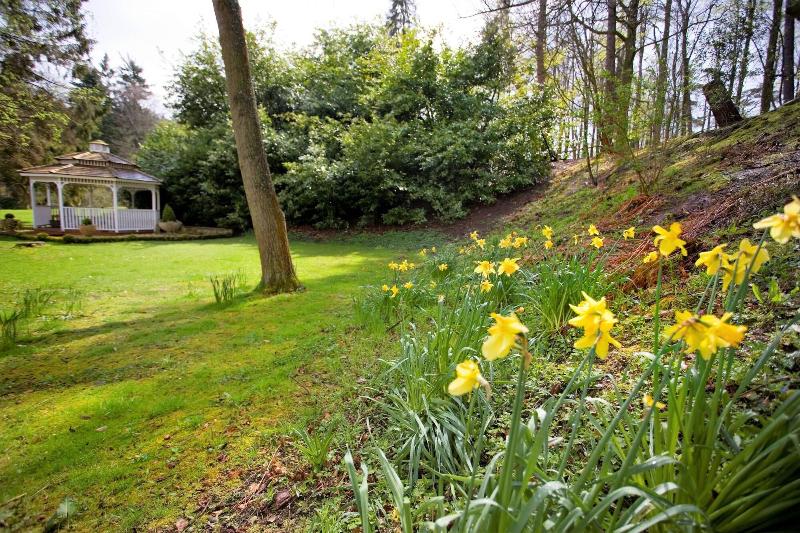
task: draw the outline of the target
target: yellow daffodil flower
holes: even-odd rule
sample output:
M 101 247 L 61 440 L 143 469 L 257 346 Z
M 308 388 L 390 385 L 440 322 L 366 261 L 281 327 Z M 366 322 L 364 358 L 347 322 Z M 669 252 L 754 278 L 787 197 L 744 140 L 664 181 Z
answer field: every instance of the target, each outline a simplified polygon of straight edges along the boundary
M 498 246 L 503 249 L 510 248 L 513 244 L 512 236 L 510 235 L 509 235 L 499 241 Z
M 707 275 L 715 275 L 720 269 L 729 267 L 729 256 L 723 251 L 728 244 L 722 244 L 715 247 L 711 250 L 699 253 L 699 257 L 695 263 L 695 266 L 705 266 Z
M 500 275 L 504 274 L 509 277 L 520 269 L 520 268 L 517 262 L 520 258 L 505 258 L 498 266 L 497 270 L 497 274 Z
M 666 404 L 662 402 L 654 402 L 653 397 L 649 394 L 645 394 L 642 400 L 645 407 L 651 408 L 655 405 L 657 409 L 662 410 L 666 408 Z
M 460 247 L 458 250 L 458 254 L 461 255 L 467 254 L 466 253 L 466 248 L 464 247 Z
M 399 292 L 400 292 L 397 286 L 395 285 L 394 285 L 390 288 L 391 294 L 392 292 L 391 297 L 392 298 L 396 297 Z
M 528 332 L 528 328 L 522 324 L 514 313 L 507 316 L 503 316 L 493 312 L 491 315 L 495 322 L 492 326 L 488 328 L 489 337 L 485 340 L 482 346 L 482 353 L 485 359 L 491 361 L 500 358 L 506 357 L 516 342 L 519 335 Z
M 545 240 L 544 247 L 547 249 L 551 249 L 554 245 L 552 240 L 547 240 L 546 242 Z
M 686 241 L 679 238 L 682 228 L 680 223 L 671 223 L 669 231 L 658 225 L 653 227 L 653 231 L 658 234 L 654 240 L 654 245 L 658 247 L 660 253 L 666 257 L 673 253 L 676 249 L 680 249 L 683 256 L 686 256 L 688 252 L 685 248 Z
M 479 235 L 477 231 L 474 231 L 470 233 L 470 239 L 474 241 L 477 241 L 479 237 Z
M 408 281 L 402 286 L 406 289 L 412 289 L 414 286 L 414 284 L 410 281 Z
M 747 239 L 743 239 L 740 243 L 738 253 L 732 256 L 728 256 L 729 264 L 721 266 L 724 270 L 723 279 L 723 290 L 726 290 L 732 281 L 737 285 L 741 284 L 744 280 L 749 266 L 751 275 L 757 273 L 770 257 L 765 245 L 762 245 L 760 249 L 757 245 L 753 244 Z
M 513 247 L 516 249 L 520 248 L 524 246 L 527 246 L 528 242 L 528 238 L 526 237 L 516 237 L 513 243 Z
M 739 345 L 743 339 L 746 330 L 746 326 L 737 326 L 729 324 L 732 313 L 726 313 L 720 318 L 713 315 L 704 315 L 700 317 L 688 311 L 676 311 L 675 316 L 676 324 L 668 327 L 664 330 L 664 336 L 673 340 L 683 340 L 686 344 L 688 352 L 699 352 L 702 357 L 707 360 L 720 348 L 735 347 Z
M 427 254 L 427 250 L 428 249 L 424 248 L 419 252 L 419 254 L 421 257 L 425 257 Z
M 488 278 L 490 273 L 495 273 L 494 263 L 487 260 L 476 262 L 476 266 L 473 272 L 481 274 L 484 278 Z
M 461 396 L 471 392 L 481 386 L 488 386 L 488 384 L 481 374 L 480 369 L 477 363 L 471 360 L 466 360 L 456 366 L 456 377 L 448 386 L 448 393 L 454 396 Z
M 592 246 L 593 246 L 598 249 L 602 248 L 604 244 L 604 239 L 596 236 L 592 238 L 591 242 Z
M 519 306 L 515 311 L 517 314 L 521 314 L 525 312 L 525 308 L 523 306 Z
M 643 259 L 643 263 L 647 264 L 648 263 L 654 262 L 658 260 L 659 256 L 658 252 L 654 251 L 650 251 Z
M 388 285 L 387 284 L 383 284 L 381 288 L 383 292 L 388 292 L 390 289 Z
M 635 238 L 635 227 L 632 226 L 622 232 L 622 233 L 624 240 Z
M 436 246 L 432 246 L 430 251 L 435 254 L 437 250 Z
M 547 239 L 545 240 L 552 240 L 553 235 L 553 231 L 551 227 L 549 225 L 545 225 L 541 231 L 542 235 Z
M 391 261 L 393 262 L 388 263 L 388 268 L 391 270 L 398 270 L 399 266 L 397 262 Z
M 445 295 L 443 294 L 439 294 L 437 300 L 439 304 L 443 304 L 445 300 Z
M 493 284 L 486 279 L 481 282 L 480 287 L 480 292 L 484 293 L 486 292 L 490 292 L 493 286 Z
M 793 195 L 793 200 L 784 206 L 784 212 L 766 217 L 752 226 L 757 229 L 763 229 L 770 228 L 770 236 L 777 242 L 781 244 L 786 244 L 792 237 L 800 239 L 800 199 Z
M 587 233 L 591 236 L 599 236 L 600 234 L 599 230 L 598 229 L 595 224 L 591 224 L 588 229 Z
M 571 309 L 578 315 L 568 321 L 571 326 L 583 328 L 584 332 L 583 336 L 575 342 L 574 347 L 580 349 L 595 347 L 595 354 L 602 359 L 606 359 L 610 345 L 620 348 L 621 344 L 615 339 L 611 337 L 610 332 L 617 320 L 611 311 L 607 309 L 605 297 L 595 300 L 583 291 L 583 301 L 577 306 L 570 304 Z
M 437 286 L 437 284 L 434 280 L 430 281 L 429 286 L 431 289 L 435 289 Z
M 448 264 L 446 263 L 442 263 L 438 265 L 438 269 L 443 272 L 447 270 L 448 268 Z
M 481 250 L 485 249 L 486 242 L 485 239 L 477 239 L 475 242 Z

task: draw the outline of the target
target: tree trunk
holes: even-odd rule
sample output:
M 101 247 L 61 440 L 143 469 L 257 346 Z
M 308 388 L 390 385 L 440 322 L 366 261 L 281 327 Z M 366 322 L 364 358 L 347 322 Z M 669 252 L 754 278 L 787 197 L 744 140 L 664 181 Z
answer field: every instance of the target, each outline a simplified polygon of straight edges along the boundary
M 703 92 L 718 127 L 724 127 L 743 120 L 737 108 L 734 104 L 729 93 L 720 78 L 719 72 L 715 71 L 711 80 L 702 87 Z
M 226 84 L 240 169 L 259 251 L 262 270 L 260 289 L 269 294 L 296 290 L 299 285 L 291 258 L 284 215 L 279 204 L 272 181 L 262 138 L 261 127 L 257 112 L 239 0 L 212 0 L 219 30 L 219 36 L 225 71 Z
M 667 78 L 669 49 L 672 3 L 672 0 L 666 0 L 664 11 L 664 23 L 663 34 L 658 55 L 658 69 L 655 89 L 656 93 L 655 101 L 654 118 L 652 128 L 652 133 L 653 143 L 656 145 L 660 144 L 666 105 Z
M 774 84 L 776 73 L 777 52 L 778 38 L 780 31 L 780 27 L 783 3 L 782 0 L 773 0 L 772 19 L 770 25 L 763 78 L 760 107 L 760 112 L 765 113 L 769 111 L 774 101 Z
M 681 134 L 692 134 L 692 115 L 691 92 L 691 76 L 689 64 L 688 49 L 689 13 L 689 4 L 685 8 L 679 0 L 679 7 L 681 7 L 682 22 L 681 29 L 681 63 L 682 85 L 682 95 Z
M 617 16 L 617 0 L 607 0 L 607 25 L 605 37 L 605 53 L 604 70 L 605 82 L 602 114 L 603 118 L 600 134 L 601 147 L 608 150 L 614 147 L 615 121 L 617 117 L 616 100 L 616 38 Z
M 794 70 L 795 70 L 794 59 L 795 23 L 794 19 L 790 12 L 790 6 L 791 2 L 787 0 L 786 12 L 784 18 L 784 32 L 782 70 L 782 100 L 784 104 L 794 99 L 794 85 L 795 81 Z
M 545 54 L 547 43 L 546 25 L 547 19 L 547 0 L 539 0 L 539 10 L 537 16 L 537 24 L 536 37 L 537 39 L 535 52 L 536 58 L 536 74 L 538 83 L 542 84 L 546 81 L 545 62 Z
M 738 74 L 739 77 L 736 92 L 735 103 L 737 107 L 741 107 L 742 94 L 745 81 L 748 74 L 750 45 L 753 35 L 755 14 L 756 4 L 756 0 L 748 0 L 746 10 L 744 25 L 744 42 L 742 46 L 742 52 L 741 61 Z
M 617 128 L 615 135 L 617 142 L 617 150 L 626 151 L 630 148 L 629 144 L 629 115 L 632 92 L 632 84 L 636 53 L 637 34 L 640 22 L 640 15 L 639 0 L 630 0 L 628 6 L 623 7 L 625 14 L 624 24 L 626 31 L 622 49 L 622 59 L 619 70 L 618 85 L 616 89 L 617 101 L 616 109 L 617 113 Z

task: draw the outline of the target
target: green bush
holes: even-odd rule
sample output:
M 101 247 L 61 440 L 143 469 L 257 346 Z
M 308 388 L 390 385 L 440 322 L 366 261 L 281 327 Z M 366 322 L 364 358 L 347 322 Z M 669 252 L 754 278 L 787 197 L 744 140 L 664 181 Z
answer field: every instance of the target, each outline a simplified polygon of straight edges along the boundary
M 161 220 L 164 222 L 173 222 L 177 220 L 174 212 L 170 205 L 165 205 L 162 213 Z
M 84 225 L 92 225 L 92 219 L 88 217 L 84 217 L 81 221 L 81 224 Z

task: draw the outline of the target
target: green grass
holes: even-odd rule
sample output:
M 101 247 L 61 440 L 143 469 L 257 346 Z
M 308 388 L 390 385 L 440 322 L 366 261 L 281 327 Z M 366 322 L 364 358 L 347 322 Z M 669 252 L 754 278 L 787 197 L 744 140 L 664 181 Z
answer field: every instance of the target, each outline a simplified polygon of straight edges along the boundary
M 0 355 L 0 504 L 18 496 L 11 521 L 24 528 L 34 527 L 40 519 L 49 517 L 66 495 L 76 500 L 80 509 L 77 525 L 82 529 L 110 530 L 170 525 L 180 515 L 191 514 L 202 498 L 242 484 L 237 474 L 251 466 L 272 435 L 320 411 L 355 368 L 367 369 L 388 340 L 353 330 L 351 297 L 360 286 L 375 282 L 382 265 L 398 251 L 366 244 L 294 242 L 292 247 L 298 273 L 307 291 L 273 298 L 245 297 L 224 308 L 214 304 L 208 274 L 242 271 L 252 288 L 259 273 L 257 251 L 251 238 L 173 243 L 141 242 L 76 245 L 49 244 L 35 249 L 15 249 L 13 240 L 0 238 L 0 292 L 5 295 L 0 310 L 11 308 L 14 297 L 27 288 L 48 287 L 82 293 L 85 301 L 78 315 L 66 318 L 51 310 L 25 330 L 17 346 Z
M 8 213 L 12 214 L 26 226 L 31 226 L 33 222 L 33 214 L 32 210 L 28 209 L 21 209 L 11 210 L 8 209 L 4 210 L 0 210 L 0 220 Z

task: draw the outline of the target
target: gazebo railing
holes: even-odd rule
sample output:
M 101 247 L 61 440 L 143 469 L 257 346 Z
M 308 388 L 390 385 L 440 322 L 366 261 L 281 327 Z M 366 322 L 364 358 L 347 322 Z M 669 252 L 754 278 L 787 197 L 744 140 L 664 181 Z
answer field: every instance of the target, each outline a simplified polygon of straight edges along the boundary
M 71 230 L 78 229 L 84 218 L 90 218 L 98 230 L 109 231 L 115 231 L 114 208 L 99 208 L 63 207 L 64 229 Z M 141 209 L 117 209 L 117 220 L 116 231 L 134 231 L 141 230 L 150 231 L 155 229 L 157 221 L 157 212 L 153 210 Z

